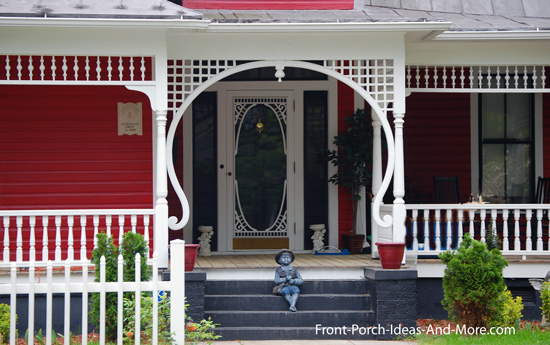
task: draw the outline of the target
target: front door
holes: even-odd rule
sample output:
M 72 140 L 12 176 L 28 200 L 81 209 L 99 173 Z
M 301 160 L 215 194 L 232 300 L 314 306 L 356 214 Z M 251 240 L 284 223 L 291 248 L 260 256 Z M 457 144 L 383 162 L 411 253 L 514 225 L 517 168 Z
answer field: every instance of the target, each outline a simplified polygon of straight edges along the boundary
M 288 196 L 294 189 L 294 122 L 293 109 L 294 93 L 289 91 L 242 92 L 227 92 L 225 126 L 220 126 L 225 133 L 225 140 L 220 140 L 220 152 L 224 156 L 219 171 L 220 193 L 223 188 L 225 197 L 220 198 L 219 206 L 222 214 L 225 213 L 227 227 L 226 231 L 228 248 L 233 250 L 276 249 L 293 247 L 293 232 L 290 225 L 294 223 L 294 198 Z

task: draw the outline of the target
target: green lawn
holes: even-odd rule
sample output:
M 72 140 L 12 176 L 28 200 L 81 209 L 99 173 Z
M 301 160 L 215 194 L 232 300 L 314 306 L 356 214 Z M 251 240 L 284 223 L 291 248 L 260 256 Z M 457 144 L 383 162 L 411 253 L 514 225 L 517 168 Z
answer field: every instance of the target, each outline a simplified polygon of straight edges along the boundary
M 458 332 L 451 332 L 450 334 L 438 335 L 429 335 L 423 334 L 413 339 L 419 344 L 442 345 L 476 344 L 485 345 L 520 345 L 518 344 L 535 345 L 537 344 L 544 345 L 550 344 L 550 332 L 537 329 L 539 328 L 530 329 L 528 328 L 515 331 L 515 333 L 498 335 L 488 334 L 467 336 L 469 335 L 458 334 Z

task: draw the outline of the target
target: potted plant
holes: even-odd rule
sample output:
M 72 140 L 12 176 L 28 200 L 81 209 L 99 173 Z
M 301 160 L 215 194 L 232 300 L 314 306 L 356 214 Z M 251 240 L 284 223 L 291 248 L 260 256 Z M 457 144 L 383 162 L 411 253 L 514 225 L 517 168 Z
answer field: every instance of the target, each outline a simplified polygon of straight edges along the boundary
M 328 150 L 326 154 L 326 160 L 338 168 L 337 172 L 329 178 L 330 182 L 345 188 L 349 191 L 353 217 L 352 224 L 352 228 L 350 234 L 343 234 L 342 238 L 344 245 L 352 254 L 361 253 L 364 241 L 364 234 L 357 234 L 357 217 L 358 205 L 361 198 L 361 189 L 370 184 L 372 173 L 372 128 L 370 116 L 368 116 L 363 109 L 357 109 L 353 114 L 345 119 L 345 123 L 348 125 L 346 132 L 334 137 L 333 144 L 337 146 L 337 150 Z

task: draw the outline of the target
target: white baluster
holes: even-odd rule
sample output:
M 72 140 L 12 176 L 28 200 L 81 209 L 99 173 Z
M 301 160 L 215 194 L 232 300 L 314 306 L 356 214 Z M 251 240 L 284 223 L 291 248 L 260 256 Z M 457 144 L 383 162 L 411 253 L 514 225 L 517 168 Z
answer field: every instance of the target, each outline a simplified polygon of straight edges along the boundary
M 470 88 L 474 88 L 475 86 L 474 82 L 475 78 L 475 74 L 474 73 L 475 71 L 472 65 L 471 67 L 470 65 L 469 70 L 469 84 Z
M 524 66 L 524 70 L 523 74 L 524 73 L 523 77 L 524 83 L 524 89 L 527 89 L 528 87 L 528 82 L 529 76 L 527 66 Z
M 80 218 L 81 231 L 80 246 L 80 260 L 84 261 L 85 260 L 87 259 L 87 250 L 86 246 L 87 242 L 86 225 L 87 221 L 87 216 L 85 215 L 81 215 Z
M 141 259 L 140 254 L 136 253 L 135 258 L 135 287 L 136 285 L 135 292 L 136 296 L 141 296 Z M 135 298 L 135 314 L 136 320 L 141 320 L 141 298 Z M 141 330 L 140 328 L 141 322 L 135 322 L 135 330 L 134 334 L 141 334 Z M 140 345 L 140 337 L 135 337 L 135 345 Z M 158 295 L 153 297 L 158 299 Z
M 5 67 L 6 75 L 6 80 L 10 80 L 11 72 L 10 60 L 10 56 L 8 55 L 6 55 L 6 63 Z
M 85 67 L 86 81 L 89 81 L 90 79 L 90 72 L 91 68 L 90 65 L 89 56 L 86 56 L 85 59 Z
M 429 88 L 429 70 L 428 66 L 425 66 L 425 88 Z
M 526 213 L 526 223 L 527 221 L 526 228 L 526 251 L 531 251 L 533 250 L 532 239 L 532 227 L 531 223 L 532 219 L 532 210 L 527 208 Z
M 83 283 L 82 288 L 82 308 L 81 306 L 82 312 L 82 323 L 81 328 L 82 326 L 81 334 L 88 334 L 88 267 L 85 262 L 82 269 L 82 279 Z M 81 342 L 82 340 L 82 345 L 87 345 L 87 336 L 83 336 Z
M 442 87 L 445 88 L 447 87 L 448 80 L 447 79 L 447 69 L 444 65 L 442 77 L 443 82 L 442 83 Z
M 508 216 L 509 210 L 505 209 L 502 210 L 503 224 L 503 251 L 509 251 L 509 237 L 508 220 Z
M 44 56 L 41 56 L 40 59 L 40 68 L 39 66 L 40 72 L 40 80 L 45 80 L 45 67 L 46 69 L 44 62 Z
M 434 66 L 434 73 L 433 71 L 434 78 L 433 76 L 434 82 L 434 87 L 437 88 L 438 86 L 438 80 L 439 76 L 438 75 L 438 71 L 437 66 Z M 445 70 L 445 67 L 443 67 L 443 70 Z
M 112 61 L 110 56 L 108 56 L 107 59 L 108 64 L 107 68 L 108 74 L 108 80 L 111 81 L 112 79 L 112 69 L 113 71 L 112 65 Z
M 471 238 L 473 239 L 475 235 L 474 221 L 475 215 L 475 210 L 468 210 L 469 222 L 469 233 Z
M 533 83 L 533 88 L 538 88 L 543 86 L 539 86 L 537 82 L 538 78 L 537 73 L 537 68 L 538 67 L 534 66 L 532 68 L 532 78 L 531 76 Z
M 542 233 L 543 229 L 542 228 L 543 210 L 539 209 L 536 211 L 537 223 L 537 241 L 536 250 L 538 251 L 542 251 L 543 249 Z
M 451 209 L 447 209 L 445 210 L 446 224 L 446 240 L 445 247 L 447 250 L 451 248 L 452 244 L 452 234 L 453 230 L 452 217 L 452 211 Z
M 480 66 L 478 69 L 478 88 L 483 88 L 483 74 L 482 69 Z
M 462 243 L 463 237 L 463 227 L 464 215 L 464 211 L 463 209 L 459 209 L 457 212 L 458 226 L 458 231 L 457 248 Z
M 48 244 L 49 246 L 48 229 L 49 217 L 47 216 L 43 216 L 42 219 L 43 230 L 42 245 L 42 261 L 46 261 L 49 260 L 49 251 Z
M 141 69 L 140 67 L 141 73 L 141 80 L 144 81 L 145 81 L 145 76 L 146 68 L 145 63 L 145 59 L 142 55 L 141 60 Z
M 96 70 L 97 80 L 100 81 L 101 79 L 101 70 L 102 72 L 101 65 L 101 61 L 99 56 L 97 57 L 96 66 Z
M 150 240 L 149 228 L 150 220 L 150 216 L 148 215 L 143 215 L 144 231 L 144 235 L 147 247 L 147 253 L 149 253 L 150 249 L 150 244 L 149 246 Z
M 546 83 L 546 80 L 545 69 L 543 66 L 541 69 L 541 85 L 543 86 L 541 86 L 543 89 Z M 549 243 L 550 241 L 550 236 L 549 238 Z
M 451 69 L 452 74 L 451 77 L 451 82 L 452 88 L 455 88 L 456 86 L 456 79 L 455 70 L 455 66 L 452 66 Z
M 73 215 L 69 215 L 68 217 L 67 215 L 68 231 L 68 242 L 67 257 L 70 261 L 74 260 L 74 236 L 73 232 L 74 226 L 74 217 Z
M 30 232 L 30 236 L 29 245 L 30 245 L 29 252 L 29 260 L 31 261 L 35 261 L 36 259 L 36 254 L 35 247 L 36 243 L 35 236 L 36 216 L 30 216 L 29 219 Z
M 28 323 L 27 329 L 28 331 L 28 335 L 32 335 L 34 338 L 34 328 L 35 316 L 34 318 L 35 312 L 35 272 L 35 263 L 31 261 L 29 264 L 29 279 L 28 308 L 28 313 L 27 317 Z M 29 340 L 28 344 L 33 344 L 33 342 Z
M 423 212 L 424 225 L 423 228 L 424 237 L 423 250 L 428 252 L 431 248 L 430 243 L 430 216 L 430 212 L 428 209 L 424 209 Z
M 33 56 L 31 55 L 29 55 L 29 61 L 28 68 L 29 76 L 29 80 L 33 80 L 34 67 L 33 64 Z
M 414 209 L 413 211 L 412 209 L 412 230 L 413 240 L 412 247 L 413 251 L 418 251 L 418 218 L 418 210 Z
M 57 70 L 55 56 L 52 56 L 52 68 L 51 66 L 52 74 L 52 80 L 55 80 L 56 78 L 56 68 Z
M 106 305 L 105 301 L 106 297 L 106 283 L 105 285 L 106 279 L 106 260 L 104 255 L 100 259 L 100 300 L 100 327 L 99 325 L 100 331 L 100 344 L 105 345 L 105 319 L 106 313 L 105 309 Z
M 416 87 L 419 88 L 420 88 L 420 75 L 421 73 L 420 66 L 417 65 L 416 68 L 415 78 L 416 80 Z
M 499 89 L 500 89 L 500 82 L 501 78 L 500 71 L 500 66 L 497 66 L 496 79 L 496 88 Z
M 107 236 L 110 237 L 112 236 L 111 232 L 112 220 L 112 216 L 110 215 L 106 215 L 106 224 Z
M 520 234 L 520 223 L 519 225 L 520 219 L 520 210 L 515 208 L 514 213 L 514 237 L 515 235 L 514 242 L 514 251 L 518 252 L 521 251 Z
M 411 72 L 411 67 L 409 64 L 407 67 L 407 73 L 406 77 L 407 83 L 407 88 L 411 88 L 411 77 L 412 79 Z
M 76 55 L 74 58 L 74 64 L 73 68 L 74 72 L 74 80 L 77 81 L 79 80 L 78 71 L 79 73 L 79 63 L 78 58 Z
M 93 219 L 94 235 L 93 239 L 94 249 L 97 248 L 97 235 L 99 232 L 99 215 L 93 215 Z
M 134 75 L 135 71 L 134 62 L 134 58 L 132 57 L 130 57 L 130 68 L 129 66 L 130 73 L 130 77 L 131 81 L 134 81 Z
M 492 231 L 495 236 L 498 236 L 497 221 L 497 209 L 492 209 L 491 212 L 491 219 Z
M 47 282 L 46 305 L 46 315 L 51 317 L 46 317 L 46 329 L 47 345 L 51 345 L 51 341 L 53 334 L 52 322 L 53 320 L 52 314 L 53 306 L 53 265 L 51 260 L 48 260 L 47 265 Z M 87 333 L 82 333 L 85 334 Z
M 57 262 L 61 261 L 61 228 L 62 220 L 61 216 L 57 215 L 55 218 L 56 231 L 55 240 L 55 261 Z
M 123 267 L 124 263 L 123 256 L 120 254 L 118 257 L 117 265 L 118 267 L 117 274 L 118 290 L 117 292 L 118 296 L 117 300 L 118 304 L 117 331 L 117 339 L 119 339 L 119 345 L 122 344 L 123 332 Z M 138 320 L 137 316 L 135 316 L 135 319 Z M 139 334 L 138 332 L 134 334 Z M 137 297 L 135 300 L 137 301 Z
M 119 218 L 119 240 L 118 238 L 119 246 L 122 242 L 124 232 L 125 216 L 123 215 L 119 215 L 118 220 Z
M 67 75 L 68 69 L 67 60 L 66 56 L 63 56 L 62 64 L 63 80 L 67 81 Z
M 509 68 L 507 65 L 505 68 L 505 88 L 508 89 L 510 88 L 510 73 Z
M 460 74 L 461 88 L 464 89 L 465 87 L 465 75 L 464 66 L 461 66 Z
M 514 78 L 515 88 L 518 89 L 519 87 L 519 81 L 518 68 L 519 67 L 515 66 L 514 74 Z
M 123 79 L 124 66 L 123 65 L 123 59 L 121 55 L 119 58 L 118 70 L 119 72 L 119 80 L 122 81 Z
M 22 247 L 23 243 L 22 230 L 23 219 L 22 216 L 17 216 L 16 219 L 17 234 L 16 243 L 16 260 L 19 262 L 23 261 L 23 251 Z
M 486 211 L 487 210 L 483 209 L 481 210 L 480 211 L 480 218 L 481 220 L 480 233 L 481 239 L 480 237 L 481 242 L 486 243 Z
M 3 247 L 3 261 L 5 262 L 9 262 L 10 260 L 10 240 L 9 235 L 10 217 L 8 216 L 4 216 L 3 219 L 4 232 Z
M 435 238 L 436 250 L 439 251 L 441 250 L 441 224 L 440 220 L 441 216 L 441 210 L 436 208 L 435 213 Z
M 22 80 L 22 69 L 23 69 L 21 60 L 21 56 L 19 55 L 17 59 L 17 64 L 18 76 L 18 80 Z
M 137 215 L 131 215 L 131 228 L 133 233 L 137 233 Z

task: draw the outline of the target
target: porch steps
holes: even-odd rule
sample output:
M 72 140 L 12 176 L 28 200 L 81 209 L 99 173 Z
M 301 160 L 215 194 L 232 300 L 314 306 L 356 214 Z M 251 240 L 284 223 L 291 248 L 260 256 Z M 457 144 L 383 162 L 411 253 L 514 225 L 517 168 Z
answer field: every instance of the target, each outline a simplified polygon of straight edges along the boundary
M 207 281 L 205 287 L 205 318 L 210 317 L 217 324 L 216 333 L 222 336 L 222 340 L 279 340 L 302 339 L 369 339 L 368 335 L 356 333 L 351 335 L 351 326 L 366 327 L 374 324 L 374 314 L 371 307 L 371 301 L 366 280 L 328 281 L 319 280 L 305 281 L 301 287 L 301 293 L 297 305 L 298 312 L 290 312 L 288 304 L 283 297 L 271 294 L 274 284 L 272 280 L 250 280 L 248 281 Z M 343 326 L 348 327 L 347 334 L 334 334 L 341 330 Z M 331 327 L 323 334 L 319 327 Z M 337 331 L 332 327 L 340 327 Z

